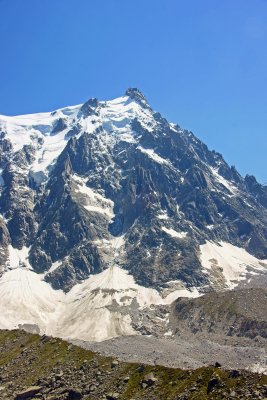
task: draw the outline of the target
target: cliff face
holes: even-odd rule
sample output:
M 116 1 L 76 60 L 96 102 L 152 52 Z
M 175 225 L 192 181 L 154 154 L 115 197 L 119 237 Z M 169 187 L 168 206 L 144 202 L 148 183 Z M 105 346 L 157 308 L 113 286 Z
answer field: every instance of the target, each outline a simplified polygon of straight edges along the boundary
M 151 108 L 143 95 L 136 89 L 129 89 L 124 96 L 110 101 L 88 100 L 85 104 L 62 109 L 49 113 L 0 118 L 0 328 L 13 328 L 30 324 L 36 325 L 41 332 L 58 336 L 100 341 L 111 337 L 142 332 L 141 320 L 151 306 L 167 307 L 178 297 L 196 297 L 208 291 L 230 289 L 249 282 L 252 286 L 266 278 L 267 264 L 267 191 L 252 177 L 243 178 L 234 167 L 228 166 L 221 155 L 209 149 L 191 133 L 169 122 Z M 165 318 L 161 330 L 166 328 Z
M 161 288 L 171 281 L 179 281 L 187 287 L 198 286 L 226 287 L 230 285 L 225 274 L 220 272 L 221 261 L 215 258 L 213 263 L 204 265 L 200 252 L 206 253 L 205 243 L 227 243 L 240 248 L 259 259 L 267 259 L 267 190 L 252 177 L 242 178 L 234 167 L 229 167 L 220 154 L 210 150 L 190 132 L 166 121 L 160 114 L 153 111 L 142 94 L 136 89 L 129 89 L 123 97 L 107 102 L 92 99 L 80 106 L 71 107 L 44 114 L 16 117 L 0 117 L 1 134 L 0 145 L 1 189 L 0 204 L 1 216 L 1 267 L 3 272 L 10 263 L 10 247 L 21 250 L 25 247 L 29 250 L 29 263 L 37 273 L 46 273 L 45 278 L 54 288 L 68 290 L 78 282 L 115 264 L 127 269 L 141 285 Z M 255 259 L 252 268 L 263 267 Z M 242 256 L 239 264 L 245 264 Z M 247 272 L 245 265 L 241 274 Z

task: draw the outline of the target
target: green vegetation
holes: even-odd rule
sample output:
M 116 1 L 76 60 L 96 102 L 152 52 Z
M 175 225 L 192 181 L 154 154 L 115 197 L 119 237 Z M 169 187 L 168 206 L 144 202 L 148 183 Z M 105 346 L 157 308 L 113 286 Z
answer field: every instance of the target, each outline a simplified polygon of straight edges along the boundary
M 102 399 L 109 398 L 107 393 L 116 393 L 115 398 L 122 400 L 165 399 L 186 399 L 195 400 L 232 398 L 231 392 L 238 399 L 254 398 L 253 393 L 260 393 L 263 399 L 267 390 L 267 376 L 250 373 L 246 371 L 237 371 L 235 378 L 232 372 L 213 366 L 200 368 L 196 370 L 186 370 L 166 368 L 161 366 L 145 366 L 138 364 L 119 362 L 112 363 L 113 359 L 98 355 L 58 339 L 29 334 L 22 331 L 0 331 L 0 384 L 3 389 L 1 399 L 12 399 L 16 393 L 30 386 L 40 385 L 41 389 L 38 398 L 46 399 L 47 393 L 57 397 L 52 397 L 60 400 L 72 398 L 64 394 L 68 388 L 75 388 L 85 400 Z M 153 377 L 154 381 L 148 384 L 148 375 Z M 209 392 L 208 386 L 212 387 Z

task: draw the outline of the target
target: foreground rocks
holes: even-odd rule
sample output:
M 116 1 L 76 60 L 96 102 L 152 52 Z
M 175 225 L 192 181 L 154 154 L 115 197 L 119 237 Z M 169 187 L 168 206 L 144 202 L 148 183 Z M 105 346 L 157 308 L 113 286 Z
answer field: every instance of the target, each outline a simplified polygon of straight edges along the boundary
M 245 369 L 254 372 L 267 372 L 267 367 L 265 360 L 267 341 L 263 338 L 255 340 L 245 338 L 227 337 L 222 335 L 214 336 L 216 335 L 194 334 L 186 332 L 182 335 L 160 337 L 150 336 L 122 336 L 98 343 L 75 340 L 75 344 L 84 348 L 103 355 L 115 357 L 125 362 L 131 362 L 185 369 L 195 369 L 211 365 L 222 365 L 224 369 L 234 370 Z
M 41 386 L 31 386 L 31 387 L 18 393 L 15 398 L 17 400 L 22 400 L 34 397 L 34 396 L 40 392 L 41 392 L 42 388 Z
M 21 331 L 0 331 L 0 398 L 4 400 L 22 400 L 26 399 L 57 400 L 121 400 L 192 399 L 264 399 L 267 395 L 267 376 L 238 370 L 226 371 L 217 365 L 190 370 L 175 369 L 141 364 L 126 363 L 112 358 L 104 357 L 59 340 L 45 336 L 31 335 Z

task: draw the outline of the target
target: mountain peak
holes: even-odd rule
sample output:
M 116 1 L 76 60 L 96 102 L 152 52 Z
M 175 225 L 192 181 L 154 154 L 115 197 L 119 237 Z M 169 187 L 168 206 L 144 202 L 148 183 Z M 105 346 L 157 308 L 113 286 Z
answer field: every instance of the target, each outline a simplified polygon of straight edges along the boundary
M 176 332 L 176 325 L 166 324 L 165 311 L 171 310 L 168 304 L 178 297 L 196 297 L 207 292 L 264 285 L 267 278 L 267 189 L 256 182 L 255 178 L 242 178 L 218 153 L 213 152 L 190 132 L 175 127 L 151 109 L 142 93 L 137 89 L 128 89 L 126 95 L 107 101 L 88 100 L 82 105 L 67 107 L 51 113 L 4 118 L 0 130 L 0 328 L 17 328 L 19 324 L 36 329 L 43 333 L 90 341 L 107 339 L 117 335 L 132 335 L 152 331 L 152 319 L 162 315 L 162 326 L 156 320 L 157 332 Z M 53 322 L 57 315 L 60 323 L 54 327 Z M 143 318 L 151 306 L 151 315 Z
M 99 105 L 98 99 L 94 98 L 91 98 L 88 100 L 82 105 L 80 110 L 82 114 L 86 117 L 90 115 L 95 113 L 96 111 L 96 109 Z
M 136 101 L 140 104 L 145 105 L 147 105 L 147 101 L 145 97 L 141 91 L 137 88 L 128 88 L 126 91 L 125 95 L 130 97 L 131 99 Z

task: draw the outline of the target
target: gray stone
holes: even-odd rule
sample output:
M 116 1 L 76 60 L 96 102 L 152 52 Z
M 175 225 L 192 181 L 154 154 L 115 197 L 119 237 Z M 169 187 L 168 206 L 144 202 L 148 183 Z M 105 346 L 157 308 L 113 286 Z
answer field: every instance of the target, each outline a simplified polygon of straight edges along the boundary
M 119 364 L 120 363 L 116 360 L 113 360 L 111 363 L 111 368 L 114 368 L 118 366 Z
M 32 397 L 36 394 L 40 392 L 42 389 L 42 387 L 40 386 L 32 386 L 28 388 L 27 389 L 20 392 L 15 395 L 15 400 L 22 400 L 27 399 Z
M 147 386 L 151 386 L 155 384 L 156 383 L 158 379 L 155 377 L 153 373 L 148 373 L 150 374 L 146 374 L 143 379 L 142 382 L 146 384 Z
M 119 398 L 119 393 L 110 393 L 106 395 L 106 399 L 109 400 L 118 400 Z

